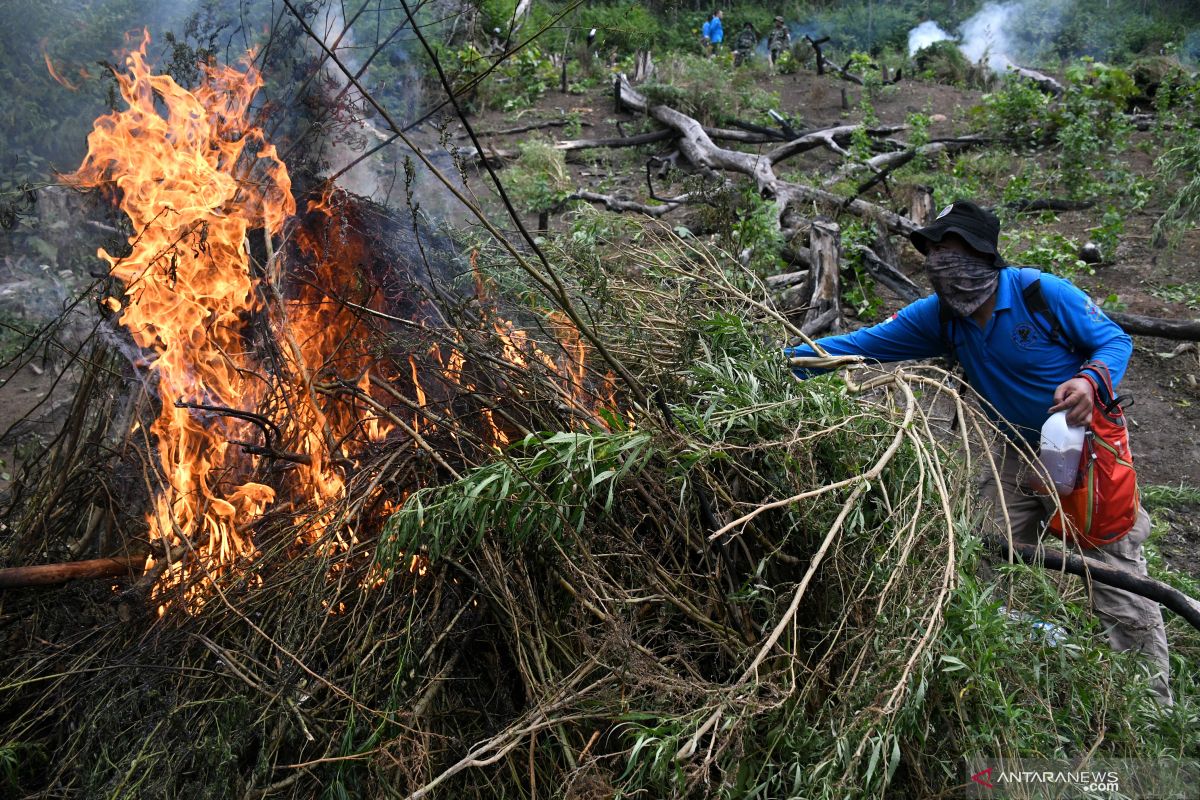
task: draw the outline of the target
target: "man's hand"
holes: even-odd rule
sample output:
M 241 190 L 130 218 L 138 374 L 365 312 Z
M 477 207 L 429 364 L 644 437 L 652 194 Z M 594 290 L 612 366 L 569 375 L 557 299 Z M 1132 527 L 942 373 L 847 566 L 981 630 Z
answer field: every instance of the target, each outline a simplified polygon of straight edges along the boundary
M 1055 404 L 1048 410 L 1051 414 L 1061 411 L 1066 411 L 1068 424 L 1079 427 L 1085 427 L 1091 419 L 1093 399 L 1093 392 L 1091 383 L 1083 378 L 1077 377 L 1066 381 L 1057 387 L 1054 394 Z

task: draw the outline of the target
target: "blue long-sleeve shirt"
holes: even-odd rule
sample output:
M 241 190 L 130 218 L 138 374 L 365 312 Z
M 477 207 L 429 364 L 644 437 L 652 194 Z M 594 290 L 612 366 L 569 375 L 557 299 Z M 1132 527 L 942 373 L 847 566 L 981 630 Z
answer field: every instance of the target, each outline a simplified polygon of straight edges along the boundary
M 710 20 L 709 27 L 709 39 L 714 44 L 720 44 L 724 37 L 722 20 L 718 17 L 714 17 Z
M 1114 387 L 1124 375 L 1132 350 L 1132 339 L 1080 290 L 1070 282 L 1047 273 L 1040 274 L 1042 294 L 1073 350 L 1066 343 L 1049 341 L 1049 320 L 1026 307 L 1022 294 L 1021 269 L 1005 268 L 1000 273 L 994 312 L 984 328 L 966 317 L 942 323 L 937 296 L 928 296 L 909 305 L 883 323 L 848 334 L 820 339 L 819 344 L 831 355 L 860 355 L 882 363 L 947 355 L 952 340 L 954 357 L 960 362 L 971 385 L 1013 427 L 1016 434 L 1034 443 L 1053 403 L 1054 391 L 1060 384 L 1078 374 L 1084 361 L 1099 360 L 1108 368 Z M 815 351 L 804 345 L 785 349 L 786 356 L 815 356 Z M 796 369 L 796 377 L 807 378 L 816 371 Z

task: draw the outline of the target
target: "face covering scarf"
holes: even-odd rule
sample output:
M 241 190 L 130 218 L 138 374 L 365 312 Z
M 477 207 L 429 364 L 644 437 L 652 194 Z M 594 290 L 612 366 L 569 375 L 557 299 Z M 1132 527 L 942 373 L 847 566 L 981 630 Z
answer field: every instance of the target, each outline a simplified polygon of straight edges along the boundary
M 999 272 L 990 259 L 943 250 L 935 250 L 928 255 L 925 264 L 926 272 L 938 296 L 958 316 L 967 317 L 987 301 L 998 285 Z

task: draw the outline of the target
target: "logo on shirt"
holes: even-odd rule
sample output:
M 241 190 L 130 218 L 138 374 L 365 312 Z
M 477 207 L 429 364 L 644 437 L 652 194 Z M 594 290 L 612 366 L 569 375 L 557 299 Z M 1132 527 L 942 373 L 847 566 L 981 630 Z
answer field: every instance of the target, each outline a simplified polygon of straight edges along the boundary
M 1094 322 L 1099 322 L 1102 316 L 1102 310 L 1089 298 L 1087 303 L 1086 310 L 1087 316 Z
M 1038 342 L 1039 338 L 1033 326 L 1028 323 L 1020 323 L 1014 327 L 1012 335 L 1013 342 L 1021 349 L 1028 349 Z

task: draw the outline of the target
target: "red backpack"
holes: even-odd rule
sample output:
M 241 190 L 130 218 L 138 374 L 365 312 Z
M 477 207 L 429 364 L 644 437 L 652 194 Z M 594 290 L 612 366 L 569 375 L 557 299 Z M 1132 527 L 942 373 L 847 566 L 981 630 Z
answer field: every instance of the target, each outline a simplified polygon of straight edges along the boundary
M 1101 361 L 1090 361 L 1085 364 L 1081 374 L 1092 385 L 1093 404 L 1090 428 L 1086 434 L 1075 491 L 1060 498 L 1063 512 L 1055 513 L 1049 524 L 1050 530 L 1067 540 L 1074 541 L 1082 547 L 1099 547 L 1114 543 L 1124 537 L 1133 527 L 1139 506 L 1139 495 L 1129 442 L 1126 420 L 1121 404 L 1123 398 L 1115 395 L 1108 369 Z M 1092 373 L 1101 377 L 1099 384 Z

